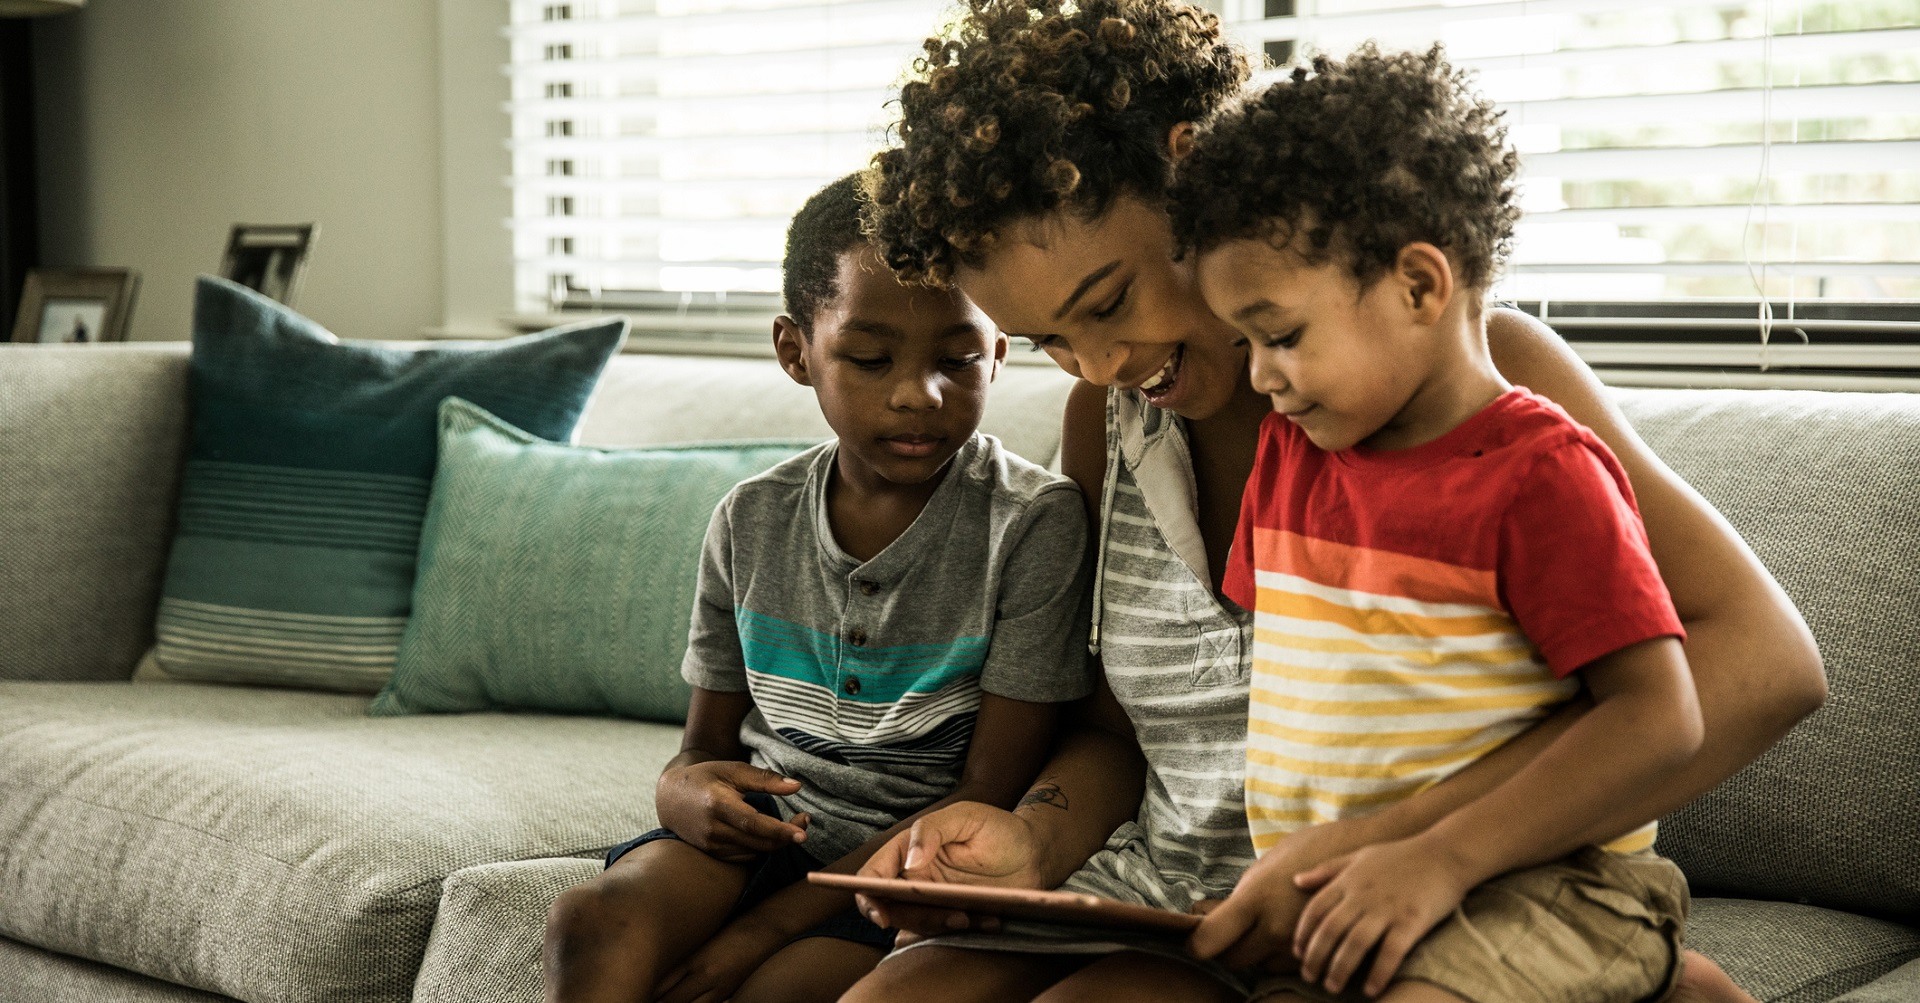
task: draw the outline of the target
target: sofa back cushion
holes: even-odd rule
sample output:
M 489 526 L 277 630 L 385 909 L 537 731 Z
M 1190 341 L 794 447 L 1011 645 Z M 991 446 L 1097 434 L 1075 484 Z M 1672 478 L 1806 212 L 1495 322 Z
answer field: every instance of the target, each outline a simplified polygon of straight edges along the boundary
M 1821 648 L 1830 684 L 1830 700 L 1758 761 L 1690 806 L 1662 822 L 1659 848 L 1683 866 L 1698 890 L 1789 900 L 1910 919 L 1920 916 L 1920 710 L 1920 395 L 1753 391 L 1640 390 L 1620 393 L 1621 404 L 1647 443 L 1733 523 L 1800 609 Z
M 67 680 L 125 679 L 152 640 L 155 607 L 173 518 L 186 418 L 187 353 L 184 345 L 0 345 L 0 679 Z

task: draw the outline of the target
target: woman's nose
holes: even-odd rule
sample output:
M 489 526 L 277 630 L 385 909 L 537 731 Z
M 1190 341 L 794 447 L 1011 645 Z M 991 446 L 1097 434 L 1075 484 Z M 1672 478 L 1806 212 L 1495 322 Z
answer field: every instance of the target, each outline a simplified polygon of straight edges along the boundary
M 1125 345 L 1106 345 L 1087 350 L 1075 350 L 1074 357 L 1080 371 L 1078 375 L 1089 382 L 1103 387 L 1113 385 L 1131 355 Z

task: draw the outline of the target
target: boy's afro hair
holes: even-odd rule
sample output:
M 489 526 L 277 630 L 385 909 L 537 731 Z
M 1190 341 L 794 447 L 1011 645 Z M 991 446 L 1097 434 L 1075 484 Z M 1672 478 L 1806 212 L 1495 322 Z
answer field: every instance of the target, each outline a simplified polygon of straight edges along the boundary
M 786 311 L 805 335 L 811 336 L 816 312 L 838 295 L 837 282 L 841 254 L 868 243 L 861 222 L 863 183 L 859 171 L 832 182 L 808 198 L 789 223 L 783 262 L 783 294 Z
M 957 262 L 977 264 L 1008 222 L 1066 209 L 1092 219 L 1124 192 L 1162 203 L 1170 181 L 1169 132 L 1176 123 L 1201 119 L 1235 92 L 1250 73 L 1244 53 L 1223 36 L 1215 14 L 1174 0 L 967 0 L 956 23 L 943 37 L 928 39 L 900 96 L 900 117 L 894 128 L 899 145 L 876 156 L 870 177 L 870 223 L 885 262 L 906 280 L 946 285 Z
M 1519 163 L 1493 105 L 1473 92 L 1465 73 L 1448 65 L 1438 44 L 1424 53 L 1383 53 L 1370 41 L 1343 61 L 1319 56 L 1281 81 L 1224 109 L 1201 129 L 1193 152 L 1179 167 L 1172 212 L 1175 242 L 1184 251 L 1204 251 L 1234 239 L 1257 238 L 1295 249 L 1316 265 L 1328 259 L 1336 240 L 1363 287 L 1388 270 L 1406 244 L 1423 240 L 1449 253 L 1466 287 L 1485 288 L 1508 255 L 1518 211 L 1513 180 Z

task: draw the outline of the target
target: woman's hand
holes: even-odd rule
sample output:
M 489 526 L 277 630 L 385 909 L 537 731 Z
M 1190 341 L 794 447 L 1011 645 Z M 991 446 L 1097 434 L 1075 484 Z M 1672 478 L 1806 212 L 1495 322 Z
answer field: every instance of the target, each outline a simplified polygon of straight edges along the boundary
M 1037 889 L 1045 884 L 1039 864 L 1044 855 L 1032 829 L 1017 814 L 977 802 L 959 802 L 925 815 L 878 850 L 859 871 L 862 876 Z M 877 924 L 927 936 L 967 929 L 995 929 L 999 923 L 994 917 L 975 917 L 965 912 L 891 902 L 863 895 L 857 897 L 861 911 Z
M 800 790 L 800 782 L 742 762 L 731 760 L 712 760 L 672 768 L 663 773 L 656 788 L 656 810 L 661 824 L 689 844 L 727 862 L 741 863 L 782 846 L 804 841 L 808 815 L 800 812 L 788 823 L 762 814 L 746 802 L 744 795 L 749 792 L 789 795 Z

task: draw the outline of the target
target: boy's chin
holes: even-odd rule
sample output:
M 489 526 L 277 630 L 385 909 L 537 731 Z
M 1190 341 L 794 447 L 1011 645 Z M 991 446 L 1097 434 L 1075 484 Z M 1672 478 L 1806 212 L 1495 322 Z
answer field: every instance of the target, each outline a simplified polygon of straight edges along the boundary
M 959 450 L 943 448 L 925 456 L 899 456 L 882 449 L 863 452 L 861 459 L 881 480 L 903 487 L 910 487 L 923 484 L 940 474 Z

